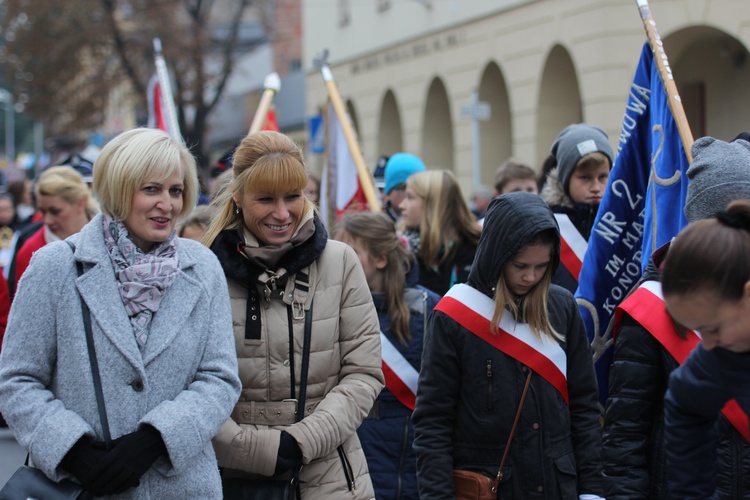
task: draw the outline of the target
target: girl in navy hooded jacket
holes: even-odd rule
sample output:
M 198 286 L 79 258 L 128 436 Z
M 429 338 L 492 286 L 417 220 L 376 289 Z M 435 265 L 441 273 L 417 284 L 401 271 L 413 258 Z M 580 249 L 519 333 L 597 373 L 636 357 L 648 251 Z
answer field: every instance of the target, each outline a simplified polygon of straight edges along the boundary
M 380 500 L 417 499 L 418 495 L 416 476 L 416 460 L 412 445 L 414 433 L 411 419 L 415 395 L 411 390 L 416 384 L 421 363 L 422 345 L 428 316 L 440 298 L 437 294 L 417 284 L 419 271 L 413 255 L 406 249 L 406 244 L 397 234 L 393 221 L 387 215 L 371 213 L 356 213 L 345 217 L 334 226 L 333 237 L 353 247 L 361 261 L 379 318 L 386 385 L 378 397 L 372 410 L 357 431 L 366 457 L 376 496 Z

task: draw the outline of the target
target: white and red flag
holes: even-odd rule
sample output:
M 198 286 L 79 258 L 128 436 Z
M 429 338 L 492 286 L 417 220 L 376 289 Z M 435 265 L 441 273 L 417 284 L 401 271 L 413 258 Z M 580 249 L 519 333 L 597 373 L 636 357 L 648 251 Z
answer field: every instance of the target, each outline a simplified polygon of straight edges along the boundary
M 329 105 L 329 110 L 327 114 L 327 132 L 328 188 L 331 198 L 331 203 L 335 209 L 334 220 L 338 220 L 344 213 L 369 210 L 367 200 L 359 179 L 356 165 L 349 148 L 343 130 L 332 105 Z
M 148 128 L 157 128 L 169 133 L 168 124 L 161 87 L 158 77 L 155 73 L 149 81 L 148 88 Z

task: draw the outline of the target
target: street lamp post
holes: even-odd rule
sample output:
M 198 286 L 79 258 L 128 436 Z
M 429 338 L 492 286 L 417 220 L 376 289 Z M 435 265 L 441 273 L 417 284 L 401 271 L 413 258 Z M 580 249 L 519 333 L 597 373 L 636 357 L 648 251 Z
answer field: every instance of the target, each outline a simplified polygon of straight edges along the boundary
M 490 119 L 491 115 L 490 104 L 479 100 L 479 94 L 477 89 L 472 89 L 471 94 L 471 100 L 468 104 L 461 106 L 461 115 L 472 120 L 473 182 L 473 187 L 475 191 L 479 189 L 481 185 L 481 164 L 480 141 L 480 121 L 486 121 Z

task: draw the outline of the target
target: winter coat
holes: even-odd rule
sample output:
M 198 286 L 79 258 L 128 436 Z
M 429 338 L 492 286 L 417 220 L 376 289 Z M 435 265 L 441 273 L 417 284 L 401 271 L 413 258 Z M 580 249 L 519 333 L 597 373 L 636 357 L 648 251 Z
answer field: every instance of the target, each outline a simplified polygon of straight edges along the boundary
M 145 351 L 141 353 L 119 293 L 113 267 L 105 245 L 100 214 L 69 240 L 75 244 L 75 261 L 82 262 L 86 273 L 78 278 L 72 250 L 66 242 L 54 242 L 37 251 L 18 286 L 0 359 L 0 410 L 36 467 L 56 481 L 68 475 L 58 466 L 65 455 L 83 435 L 104 440 L 93 385 L 80 301 L 81 296 L 89 308 L 110 431 L 113 440 L 146 424 L 159 430 L 169 456 L 159 458 L 136 487 L 117 497 L 125 499 L 218 498 L 222 495 L 220 479 L 210 439 L 226 420 L 238 397 L 240 388 L 232 337 L 230 305 L 221 268 L 211 252 L 196 242 L 182 239 L 177 240 L 178 276 L 166 291 L 151 324 Z
M 674 498 L 685 499 L 721 499 L 716 487 L 717 478 L 721 476 L 717 471 L 716 457 L 717 435 L 716 423 L 721 409 L 729 400 L 734 399 L 746 415 L 750 414 L 750 352 L 737 353 L 718 347 L 708 351 L 700 343 L 692 352 L 684 364 L 671 373 L 665 400 L 665 443 L 669 491 Z M 748 492 L 748 475 L 736 470 L 722 474 L 736 473 L 740 476 L 733 480 L 743 482 L 743 490 Z
M 495 477 L 517 411 L 528 370 L 524 364 L 489 345 L 440 310 L 431 315 L 425 343 L 415 412 L 413 416 L 420 496 L 422 500 L 454 498 L 452 469 L 470 470 Z M 591 353 L 583 324 L 572 294 L 552 284 L 549 293 L 548 304 L 550 323 L 564 338 L 560 345 L 566 354 L 568 406 L 557 389 L 539 375 L 534 374 L 504 469 L 504 476 L 499 489 L 498 498 L 577 499 L 579 494 L 601 494 L 601 468 L 600 459 L 601 433 L 597 403 L 597 388 Z M 495 199 L 491 203 L 468 284 L 490 298 L 506 262 L 516 254 L 535 233 L 558 227 L 552 214 L 539 197 L 525 193 L 512 193 Z M 551 267 L 558 265 L 559 241 L 553 252 Z
M 445 294 L 455 283 L 466 283 L 476 251 L 476 245 L 462 239 L 456 245 L 450 258 L 443 262 L 436 268 L 427 265 L 419 255 L 420 237 L 418 231 L 411 230 L 405 233 L 411 250 L 417 258 L 419 273 L 418 284 L 441 296 Z
M 554 168 L 548 175 L 547 181 L 540 196 L 550 207 L 553 213 L 567 215 L 582 237 L 588 242 L 599 206 L 599 204 L 575 203 L 565 191 L 559 176 L 558 168 Z M 552 282 L 568 290 L 574 295 L 578 287 L 578 276 L 572 276 L 564 266 L 559 266 L 554 274 Z
M 613 363 L 610 369 L 609 396 L 606 407 L 602 458 L 603 456 L 605 496 L 608 500 L 645 499 L 669 499 L 664 438 L 664 398 L 670 374 L 680 365 L 660 342 L 631 316 L 624 314 L 616 338 Z M 719 444 L 717 448 L 717 488 L 721 499 L 735 499 L 750 498 L 750 445 L 724 417 L 720 416 L 717 425 Z M 642 279 L 660 281 L 660 268 L 669 244 L 655 252 Z
M 357 431 L 364 450 L 377 499 L 382 500 L 394 499 L 399 500 L 418 499 L 418 492 L 416 474 L 416 457 L 412 445 L 413 439 L 412 410 L 403 405 L 388 388 L 383 388 L 371 412 Z M 372 293 L 378 315 L 381 331 L 404 357 L 418 372 L 421 366 L 422 344 L 426 332 L 427 318 L 441 297 L 427 289 L 416 284 L 418 273 L 415 265 L 407 275 L 407 286 L 404 293 L 410 312 L 409 326 L 411 338 L 407 344 L 401 344 L 389 328 L 391 322 L 385 295 L 381 293 Z
M 227 476 L 273 475 L 278 455 L 281 431 L 286 430 L 298 443 L 303 455 L 303 465 L 299 477 L 303 499 L 334 498 L 368 499 L 374 496 L 365 458 L 355 431 L 370 410 L 384 383 L 381 366 L 379 330 L 376 313 L 362 267 L 356 254 L 349 246 L 337 241 L 329 241 L 323 224 L 316 218 L 314 236 L 282 256 L 277 268 L 276 289 L 261 273 L 240 250 L 240 235 L 237 229 L 222 231 L 212 246 L 228 278 L 242 391 L 237 408 L 213 441 L 219 462 Z M 293 406 L 281 401 L 291 397 L 289 323 L 291 315 L 294 342 L 295 394 L 299 394 L 299 380 L 304 328 L 304 313 L 312 308 L 312 342 L 309 363 L 305 417 L 295 424 Z

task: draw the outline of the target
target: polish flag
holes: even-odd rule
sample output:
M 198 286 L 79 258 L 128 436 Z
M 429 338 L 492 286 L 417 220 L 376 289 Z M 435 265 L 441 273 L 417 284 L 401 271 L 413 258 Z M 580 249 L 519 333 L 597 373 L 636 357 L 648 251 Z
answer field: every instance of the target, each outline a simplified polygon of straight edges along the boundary
M 337 220 L 347 213 L 355 211 L 365 211 L 369 209 L 365 195 L 358 177 L 356 165 L 349 150 L 344 133 L 332 105 L 329 104 L 329 108 L 327 116 L 327 136 L 328 178 L 329 192 L 332 196 L 331 200 L 335 206 L 335 219 Z
M 279 132 L 280 130 L 277 121 L 275 111 L 275 107 L 271 106 L 268 111 L 266 120 L 262 130 L 265 130 Z
M 163 96 L 157 74 L 154 74 L 149 81 L 147 94 L 148 102 L 148 128 L 156 128 L 168 132 L 167 112 L 163 100 Z

